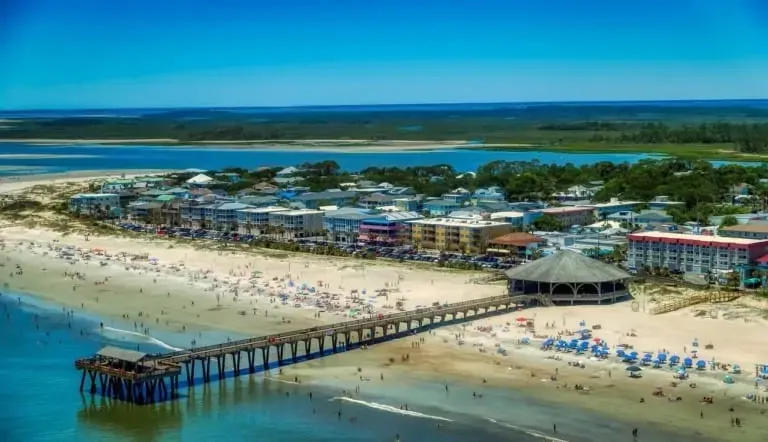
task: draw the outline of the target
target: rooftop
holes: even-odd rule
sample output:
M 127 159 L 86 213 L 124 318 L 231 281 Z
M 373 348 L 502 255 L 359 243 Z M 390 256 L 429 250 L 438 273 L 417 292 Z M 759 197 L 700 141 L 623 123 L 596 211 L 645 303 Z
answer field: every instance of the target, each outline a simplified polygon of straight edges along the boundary
M 216 208 L 218 209 L 216 210 L 239 210 L 246 209 L 253 206 L 251 206 L 241 203 L 233 202 L 231 203 L 225 203 Z
M 671 240 L 696 241 L 714 243 L 727 245 L 730 244 L 747 246 L 761 243 L 768 244 L 768 240 L 760 240 L 739 238 L 712 236 L 654 231 L 648 232 L 641 232 L 628 235 L 628 239 L 633 240 L 660 240 L 664 239 Z
M 492 213 L 490 216 L 491 219 L 512 218 L 517 218 L 524 217 L 524 213 L 515 211 L 504 211 L 500 212 Z
M 109 346 L 105 346 L 95 354 L 97 355 L 106 358 L 116 359 L 135 363 L 140 361 L 148 354 L 140 352 L 131 350 L 122 349 L 117 347 Z
M 541 209 L 535 209 L 531 211 L 535 212 L 539 212 L 545 214 L 555 214 L 574 213 L 590 211 L 594 210 L 594 207 L 578 206 L 572 207 L 553 207 Z
M 269 213 L 289 210 L 284 207 L 272 206 L 268 207 L 261 207 L 257 208 L 251 207 L 239 210 L 239 212 L 252 213 Z
M 334 191 L 330 191 L 316 192 L 310 192 L 302 194 L 294 198 L 295 200 L 302 201 L 309 201 L 330 200 L 342 198 L 353 198 L 356 194 L 355 192 L 347 191 Z
M 280 215 L 292 216 L 298 216 L 310 214 L 324 214 L 324 212 L 320 210 L 306 209 L 299 209 L 297 210 L 290 210 L 282 211 L 281 210 Z
M 525 232 L 514 232 L 496 238 L 490 241 L 491 244 L 504 245 L 523 247 L 533 243 L 547 242 L 545 239 Z
M 483 221 L 447 218 L 430 218 L 428 219 L 422 219 L 410 221 L 408 223 L 415 224 L 441 226 L 452 226 L 469 228 L 480 229 L 493 226 L 511 225 L 509 223 L 490 221 Z
M 768 233 L 768 224 L 759 223 L 761 224 L 742 224 L 725 227 L 719 230 L 726 231 L 740 232 L 759 233 Z
M 551 283 L 596 283 L 622 280 L 632 278 L 629 274 L 615 266 L 593 259 L 576 252 L 568 250 L 560 250 L 551 255 L 511 269 L 505 272 L 508 278 L 518 280 Z

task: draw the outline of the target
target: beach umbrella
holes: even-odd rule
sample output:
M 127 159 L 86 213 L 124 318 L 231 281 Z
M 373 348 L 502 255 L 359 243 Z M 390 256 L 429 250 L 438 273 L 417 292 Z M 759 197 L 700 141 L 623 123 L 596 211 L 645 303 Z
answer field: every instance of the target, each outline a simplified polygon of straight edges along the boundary
M 686 357 L 683 361 L 684 365 L 687 367 L 688 367 L 692 366 L 693 362 L 691 358 Z
M 527 320 L 527 318 L 525 317 L 520 317 L 516 318 L 516 321 L 519 322 L 526 322 Z
M 724 382 L 730 384 L 734 383 L 734 379 L 730 375 L 726 375 L 723 379 Z
M 699 360 L 701 361 L 697 361 L 696 365 L 697 369 L 699 369 L 701 370 L 706 368 L 706 363 L 707 362 Z
M 638 366 L 634 365 L 631 365 L 625 368 L 626 371 L 631 372 L 633 373 L 642 371 L 642 368 Z
M 622 349 L 620 349 L 616 351 L 616 355 L 620 357 L 626 356 L 625 355 L 625 351 Z
M 595 338 L 594 337 L 593 342 L 599 343 L 603 340 L 600 338 Z
M 638 353 L 635 351 L 631 351 L 633 352 L 629 353 L 629 357 L 633 358 L 633 359 L 638 357 Z

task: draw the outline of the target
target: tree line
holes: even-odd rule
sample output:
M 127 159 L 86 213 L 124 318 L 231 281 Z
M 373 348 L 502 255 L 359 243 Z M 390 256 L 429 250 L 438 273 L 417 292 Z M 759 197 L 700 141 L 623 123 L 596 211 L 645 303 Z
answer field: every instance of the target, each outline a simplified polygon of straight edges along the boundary
M 378 183 L 387 182 L 396 186 L 411 187 L 416 193 L 437 197 L 461 187 L 473 192 L 478 189 L 496 186 L 502 189 L 508 201 L 545 201 L 557 205 L 556 192 L 567 192 L 571 186 L 584 186 L 594 190 L 593 202 L 605 202 L 614 197 L 627 201 L 647 202 L 658 196 L 665 196 L 670 200 L 684 203 L 667 211 L 679 222 L 704 220 L 713 215 L 733 215 L 754 210 L 765 210 L 768 202 L 768 165 L 748 166 L 734 164 L 717 167 L 707 161 L 692 161 L 677 159 L 649 159 L 633 163 L 601 162 L 579 166 L 570 163 L 563 165 L 547 164 L 536 161 L 494 161 L 478 167 L 474 175 L 460 172 L 446 164 L 427 166 L 397 167 L 370 167 L 357 172 L 344 171 L 333 161 L 301 164 L 299 173 L 304 179 L 300 184 L 316 191 L 339 188 L 340 184 L 364 179 Z M 243 179 L 237 184 L 223 183 L 217 186 L 231 193 L 235 193 L 262 181 L 269 181 L 280 168 L 252 170 L 233 168 L 224 171 L 239 173 Z M 731 205 L 741 193 L 742 184 L 746 186 L 750 197 L 740 205 Z M 179 183 L 188 177 L 179 175 Z

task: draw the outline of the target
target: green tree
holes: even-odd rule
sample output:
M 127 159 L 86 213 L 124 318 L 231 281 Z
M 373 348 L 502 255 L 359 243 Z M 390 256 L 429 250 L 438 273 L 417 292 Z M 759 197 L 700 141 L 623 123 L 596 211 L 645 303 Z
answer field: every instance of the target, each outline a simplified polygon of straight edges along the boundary
M 736 217 L 732 215 L 726 215 L 728 216 L 724 216 L 719 226 L 721 229 L 726 227 L 738 225 L 738 221 Z
M 538 218 L 532 223 L 535 229 L 543 231 L 561 231 L 565 228 L 560 221 L 556 218 L 549 214 L 545 214 Z

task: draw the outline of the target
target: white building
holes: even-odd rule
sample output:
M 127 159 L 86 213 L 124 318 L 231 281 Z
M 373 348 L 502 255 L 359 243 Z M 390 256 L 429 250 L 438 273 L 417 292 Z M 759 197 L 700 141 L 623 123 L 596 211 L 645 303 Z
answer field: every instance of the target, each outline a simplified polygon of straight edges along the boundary
M 323 231 L 323 226 L 324 212 L 320 210 L 306 209 L 296 210 L 274 211 L 269 213 L 269 225 L 282 229 L 287 237 L 298 238 L 317 236 L 321 235 Z

